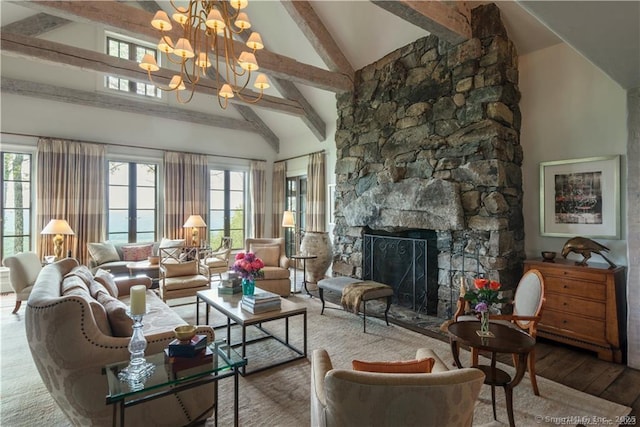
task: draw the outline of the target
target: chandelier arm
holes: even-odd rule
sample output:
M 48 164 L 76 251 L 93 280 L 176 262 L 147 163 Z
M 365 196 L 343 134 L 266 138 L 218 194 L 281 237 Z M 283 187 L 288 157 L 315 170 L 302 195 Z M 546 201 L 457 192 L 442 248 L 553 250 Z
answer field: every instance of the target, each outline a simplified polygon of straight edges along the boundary
M 165 86 L 155 81 L 153 78 L 150 70 L 147 70 L 148 78 L 151 83 L 157 88 L 161 90 L 169 92 L 172 91 L 177 90 L 177 88 L 171 88 L 169 85 Z

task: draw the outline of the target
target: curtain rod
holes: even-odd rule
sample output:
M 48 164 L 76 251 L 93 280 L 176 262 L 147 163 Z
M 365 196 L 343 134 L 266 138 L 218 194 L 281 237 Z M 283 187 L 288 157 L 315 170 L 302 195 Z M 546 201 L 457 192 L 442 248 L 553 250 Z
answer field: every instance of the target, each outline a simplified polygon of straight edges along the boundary
M 279 162 L 283 162 L 299 158 L 308 156 L 313 154 L 322 153 L 326 153 L 325 150 L 321 150 L 314 152 L 300 155 L 292 157 L 274 161 L 274 164 Z
M 125 147 L 131 147 L 131 145 L 112 143 L 82 140 L 39 135 L 2 131 L 0 134 L 40 138 L 60 139 L 72 142 L 87 143 Z M 170 150 L 148 147 L 135 147 L 142 149 L 164 152 L 177 152 L 187 154 L 204 155 L 209 156 L 244 160 L 255 161 L 267 161 L 264 159 L 258 159 L 216 154 L 209 154 L 192 152 L 177 150 Z

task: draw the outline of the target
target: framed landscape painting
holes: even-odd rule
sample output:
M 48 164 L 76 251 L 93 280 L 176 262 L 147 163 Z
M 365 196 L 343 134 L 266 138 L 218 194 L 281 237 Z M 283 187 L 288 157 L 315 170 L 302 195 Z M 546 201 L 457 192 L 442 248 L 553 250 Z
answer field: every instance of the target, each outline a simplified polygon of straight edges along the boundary
M 613 156 L 544 162 L 540 163 L 540 230 L 542 236 L 570 237 L 579 236 L 618 239 L 620 230 L 620 155 Z

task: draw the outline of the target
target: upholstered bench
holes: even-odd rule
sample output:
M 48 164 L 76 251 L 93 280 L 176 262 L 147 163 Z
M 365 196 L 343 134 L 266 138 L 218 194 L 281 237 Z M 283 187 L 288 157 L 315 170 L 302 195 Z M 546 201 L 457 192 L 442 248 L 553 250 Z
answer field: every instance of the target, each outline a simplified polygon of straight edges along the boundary
M 362 291 L 354 290 L 361 293 L 357 296 L 362 302 L 363 324 L 363 332 L 366 332 L 366 302 L 373 299 L 386 298 L 387 305 L 384 313 L 386 324 L 389 325 L 388 318 L 388 312 L 391 305 L 393 294 L 393 289 L 387 285 L 372 281 L 364 281 L 349 277 L 337 277 L 333 278 L 322 279 L 318 282 L 319 296 L 322 303 L 321 316 L 324 312 L 325 306 L 324 291 L 335 292 L 343 296 L 345 288 L 349 285 L 357 283 L 365 285 L 374 285 L 374 290 L 369 287 L 365 287 Z M 354 307 L 354 312 L 357 314 L 359 307 Z

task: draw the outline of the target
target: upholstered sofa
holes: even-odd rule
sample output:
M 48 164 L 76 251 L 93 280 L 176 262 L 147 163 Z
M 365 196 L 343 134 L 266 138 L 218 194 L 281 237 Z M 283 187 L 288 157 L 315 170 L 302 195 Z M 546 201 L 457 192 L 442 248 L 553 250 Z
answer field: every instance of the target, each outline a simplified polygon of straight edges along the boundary
M 289 258 L 285 255 L 285 238 L 248 238 L 245 242 L 245 250 L 255 253 L 257 257 L 261 258 L 265 265 L 262 271 L 264 275 L 256 280 L 256 286 L 262 289 L 278 294 L 283 297 L 288 297 L 291 292 L 291 284 L 289 266 Z
M 76 260 L 68 258 L 44 267 L 38 276 L 27 303 L 25 321 L 26 333 L 31 353 L 44 384 L 54 399 L 73 425 L 112 425 L 113 407 L 106 404 L 107 380 L 102 372 L 104 365 L 129 360 L 130 354 L 128 350 L 130 322 L 128 328 L 119 306 L 129 306 L 129 288 L 135 284 L 152 285 L 148 277 L 128 278 L 111 283 L 106 276 L 100 276 L 101 286 L 95 284 L 96 280 L 85 266 L 79 266 Z M 128 408 L 126 412 L 127 426 L 172 426 L 188 424 L 201 413 L 210 416 L 215 391 L 213 383 Z M 173 328 L 187 323 L 156 296 L 151 289 L 146 292 L 147 313 L 144 318 L 144 333 L 148 344 L 146 354 L 161 353 L 174 338 Z M 214 338 L 212 327 L 198 327 L 197 333 L 207 335 L 211 342 Z M 105 291 L 110 294 L 114 285 L 117 290 L 117 298 L 104 296 Z M 114 299 L 124 304 L 114 303 Z
M 475 403 L 485 377 L 484 373 L 476 368 L 469 368 L 449 370 L 437 355 L 430 349 L 417 349 L 416 360 L 434 358 L 434 363 L 430 373 L 388 373 L 359 371 L 348 369 L 334 369 L 328 353 L 322 349 L 315 350 L 312 355 L 310 398 L 311 402 L 311 427 L 346 426 L 370 426 L 471 427 Z
M 99 268 L 110 272 L 114 275 L 129 275 L 129 270 L 125 267 L 129 262 L 146 260 L 150 256 L 158 256 L 159 248 L 161 242 L 119 243 L 103 242 L 97 243 L 88 243 L 89 257 L 89 267 L 94 274 Z M 158 269 L 154 269 L 144 273 L 152 278 L 158 278 Z

